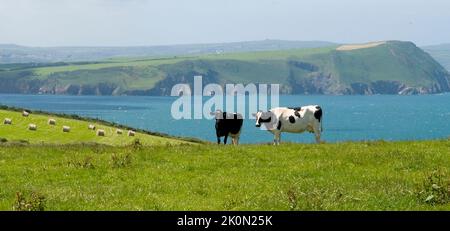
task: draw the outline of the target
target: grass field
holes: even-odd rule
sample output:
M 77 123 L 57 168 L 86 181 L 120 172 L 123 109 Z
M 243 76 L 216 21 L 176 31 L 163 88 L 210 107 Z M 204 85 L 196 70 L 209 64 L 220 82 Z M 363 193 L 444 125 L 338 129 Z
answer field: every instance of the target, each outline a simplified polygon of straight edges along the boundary
M 145 134 L 139 132 L 133 137 L 127 136 L 127 130 L 122 128 L 123 134 L 115 134 L 118 128 L 104 124 L 105 123 L 94 121 L 82 121 L 68 118 L 64 118 L 53 115 L 38 114 L 32 113 L 27 117 L 23 117 L 20 111 L 0 110 L 0 138 L 3 138 L 10 142 L 25 142 L 33 144 L 60 144 L 93 142 L 101 144 L 120 146 L 132 144 L 137 138 L 144 145 L 159 145 L 188 143 L 187 141 L 183 141 L 173 138 L 163 137 Z M 102 129 L 106 131 L 105 137 L 97 136 L 95 131 L 87 129 L 89 124 L 94 124 L 97 129 Z M 37 124 L 37 131 L 28 130 L 28 124 Z M 13 119 L 11 125 L 2 124 L 5 118 Z M 56 119 L 56 125 L 48 125 L 47 123 L 49 118 Z M 62 131 L 62 126 L 68 126 L 72 129 L 67 133 Z
M 0 146 L 0 210 L 12 210 L 15 204 L 21 203 L 37 204 L 45 210 L 450 210 L 450 140 L 445 140 L 412 142 L 368 142 L 325 144 L 283 144 L 279 146 L 265 145 L 219 146 L 210 144 L 200 145 L 159 145 L 143 147 L 116 147 L 97 145 L 13 145 L 4 144 Z M 17 191 L 22 195 L 17 199 Z
M 77 64 L 75 63 L 68 65 L 43 67 L 33 68 L 36 74 L 43 76 L 59 72 L 64 72 L 80 70 L 94 70 L 115 67 L 145 67 L 150 66 L 155 67 L 166 64 L 172 64 L 183 61 L 190 60 L 238 60 L 247 61 L 264 60 L 279 59 L 283 60 L 290 57 L 303 58 L 311 55 L 322 54 L 335 50 L 336 46 L 329 46 L 331 47 L 318 48 L 296 49 L 286 50 L 266 51 L 244 52 L 217 54 L 210 54 L 195 56 L 182 56 L 172 57 L 150 58 L 141 57 L 141 58 L 114 58 L 99 62 Z

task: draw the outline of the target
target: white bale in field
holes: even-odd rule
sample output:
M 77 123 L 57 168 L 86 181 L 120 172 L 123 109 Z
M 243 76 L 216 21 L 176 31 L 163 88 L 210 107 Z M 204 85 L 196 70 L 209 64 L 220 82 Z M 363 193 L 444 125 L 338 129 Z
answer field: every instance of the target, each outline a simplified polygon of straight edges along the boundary
M 105 131 L 101 129 L 97 130 L 97 136 L 105 136 Z
M 28 129 L 33 131 L 37 130 L 37 125 L 35 124 L 29 124 Z
M 121 129 L 117 129 L 116 132 L 116 134 L 120 134 L 119 135 L 123 134 L 123 131 Z
M 5 118 L 4 120 L 4 124 L 6 124 L 11 125 L 12 123 L 12 119 L 8 118 Z
M 49 125 L 56 125 L 56 120 L 54 119 L 49 119 L 48 122 Z
M 63 126 L 63 132 L 70 132 L 70 129 L 72 129 L 68 126 Z
M 29 116 L 29 112 L 25 111 L 23 111 L 22 114 L 22 116 L 27 117 Z
M 95 125 L 89 124 L 88 129 L 91 130 L 95 130 L 96 129 Z
M 128 130 L 128 136 L 135 136 L 135 131 L 130 130 L 129 132 Z

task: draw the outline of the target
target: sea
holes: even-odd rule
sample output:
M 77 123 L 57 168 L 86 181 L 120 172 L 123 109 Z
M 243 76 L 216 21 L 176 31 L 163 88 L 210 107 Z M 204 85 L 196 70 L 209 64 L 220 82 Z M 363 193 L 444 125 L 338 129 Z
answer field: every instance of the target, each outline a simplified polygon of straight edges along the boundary
M 450 138 L 450 93 L 431 95 L 376 95 L 364 96 L 360 95 L 342 96 L 316 95 L 283 95 L 279 97 L 279 106 L 294 107 L 309 105 L 320 105 L 323 110 L 323 128 L 322 139 L 327 142 L 364 141 L 383 140 L 389 141 L 408 140 L 445 139 Z M 172 105 L 179 97 L 139 96 L 81 96 L 37 95 L 0 94 L 0 105 L 12 106 L 16 107 L 96 118 L 133 127 L 177 136 L 198 138 L 216 143 L 214 119 L 175 119 L 171 113 Z M 264 143 L 272 141 L 273 135 L 268 132 L 255 127 L 255 121 L 247 117 L 252 113 L 247 107 L 244 112 L 245 118 L 240 143 Z M 283 133 L 281 139 L 288 142 L 309 143 L 314 143 L 314 135 L 309 133 L 295 134 Z

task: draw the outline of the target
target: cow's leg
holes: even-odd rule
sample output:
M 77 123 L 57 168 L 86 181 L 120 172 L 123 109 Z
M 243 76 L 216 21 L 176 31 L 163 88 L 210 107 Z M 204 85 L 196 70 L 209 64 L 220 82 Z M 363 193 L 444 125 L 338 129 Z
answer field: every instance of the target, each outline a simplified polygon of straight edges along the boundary
M 239 132 L 235 134 L 233 134 L 231 135 L 232 139 L 232 143 L 235 145 L 238 145 L 240 136 L 240 132 Z
M 232 140 L 230 141 L 232 141 L 234 145 L 238 145 L 239 143 L 239 134 L 237 134 L 231 137 Z
M 317 143 L 321 143 L 321 137 L 320 133 L 315 133 L 316 144 Z
M 278 145 L 280 144 L 281 136 L 281 132 L 278 131 L 274 133 L 274 145 Z
M 315 127 L 314 125 L 314 132 L 316 143 L 321 143 L 321 133 L 320 128 L 318 124 L 317 123 Z
M 217 136 L 217 143 L 220 144 L 221 140 L 219 136 Z
M 227 141 L 228 135 L 225 135 L 224 140 L 224 144 L 227 144 Z

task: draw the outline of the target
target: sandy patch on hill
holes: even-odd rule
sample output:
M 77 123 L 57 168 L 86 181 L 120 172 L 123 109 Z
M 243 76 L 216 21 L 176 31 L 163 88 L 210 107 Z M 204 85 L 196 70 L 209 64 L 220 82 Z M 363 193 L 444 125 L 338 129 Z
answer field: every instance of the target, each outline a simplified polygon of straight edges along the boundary
M 375 47 L 386 43 L 385 41 L 381 41 L 379 42 L 375 42 L 363 44 L 351 44 L 339 46 L 336 50 L 341 51 L 346 51 L 360 49 Z

